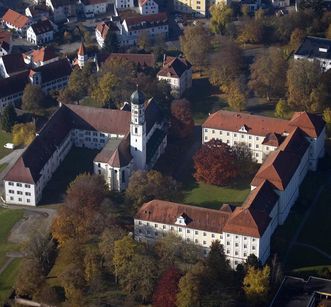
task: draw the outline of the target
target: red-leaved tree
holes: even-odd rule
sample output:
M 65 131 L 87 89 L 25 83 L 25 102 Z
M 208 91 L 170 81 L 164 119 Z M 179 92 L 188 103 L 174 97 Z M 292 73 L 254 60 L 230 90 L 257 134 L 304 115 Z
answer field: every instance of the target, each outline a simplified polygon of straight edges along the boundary
M 193 158 L 195 170 L 194 178 L 198 181 L 202 181 L 211 184 L 222 186 L 229 184 L 238 174 L 238 168 L 236 162 L 236 156 L 229 145 L 223 143 L 219 140 L 215 140 L 213 139 L 203 145 L 198 151 Z
M 192 117 L 191 107 L 189 101 L 185 99 L 181 99 L 179 100 L 174 100 L 171 104 L 171 132 L 177 137 L 181 138 L 185 138 L 191 135 L 192 135 L 194 127 L 194 121 Z
M 153 296 L 153 306 L 158 307 L 176 307 L 176 295 L 178 291 L 178 283 L 182 275 L 180 271 L 175 267 L 171 266 L 162 274 L 156 286 Z

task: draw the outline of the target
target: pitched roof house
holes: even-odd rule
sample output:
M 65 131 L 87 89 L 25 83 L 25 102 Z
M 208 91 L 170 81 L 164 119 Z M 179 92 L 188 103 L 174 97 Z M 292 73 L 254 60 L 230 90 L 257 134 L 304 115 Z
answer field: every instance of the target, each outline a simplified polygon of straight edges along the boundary
M 181 97 L 187 89 L 191 88 L 192 84 L 192 67 L 191 63 L 187 61 L 184 57 L 180 56 L 176 57 L 165 56 L 163 63 L 163 66 L 157 74 L 158 80 L 163 80 L 167 81 L 170 85 L 172 90 L 172 95 L 176 97 Z
M 29 17 L 23 15 L 13 10 L 9 9 L 8 9 L 2 18 L 2 22 L 7 28 L 16 30 L 22 34 L 26 33 L 25 32 L 32 22 Z
M 27 40 L 32 43 L 37 45 L 44 44 L 48 43 L 52 41 L 54 37 L 54 33 L 55 29 L 53 25 L 49 19 L 44 19 L 38 21 L 30 26 L 27 30 Z

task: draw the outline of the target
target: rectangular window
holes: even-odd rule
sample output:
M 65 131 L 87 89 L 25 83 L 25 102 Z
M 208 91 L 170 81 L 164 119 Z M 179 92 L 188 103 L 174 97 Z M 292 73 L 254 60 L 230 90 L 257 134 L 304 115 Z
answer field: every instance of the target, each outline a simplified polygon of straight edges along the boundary
M 17 191 L 18 196 L 19 195 L 23 195 L 23 192 L 21 191 Z
M 214 238 L 215 238 L 215 234 L 211 234 L 211 237 Z
M 203 244 L 206 245 L 207 244 L 206 241 L 203 241 Z
M 195 235 L 198 235 L 199 232 L 197 231 L 195 231 Z
M 18 187 L 22 187 L 22 184 L 20 183 L 16 183 L 17 188 Z
M 27 196 L 31 196 L 31 193 L 30 192 L 26 192 L 25 195 Z
M 163 225 L 163 229 L 166 229 L 166 225 Z
M 9 182 L 8 185 L 10 186 L 14 186 L 14 183 L 13 182 Z
M 178 228 L 178 231 L 181 232 L 182 232 L 182 228 Z
M 190 233 L 190 231 L 191 230 L 187 229 L 187 233 Z
M 154 224 L 154 227 L 157 228 L 158 226 L 158 224 Z
M 27 199 L 27 203 L 30 203 L 30 199 Z
M 203 236 L 206 236 L 206 234 L 207 233 L 203 232 Z

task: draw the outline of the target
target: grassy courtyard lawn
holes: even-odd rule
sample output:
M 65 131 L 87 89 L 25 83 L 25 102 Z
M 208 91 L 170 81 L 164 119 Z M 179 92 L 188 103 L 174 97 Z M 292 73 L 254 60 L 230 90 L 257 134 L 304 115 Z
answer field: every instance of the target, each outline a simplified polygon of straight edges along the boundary
M 0 208 L 0 267 L 2 266 L 6 259 L 6 252 L 16 250 L 20 247 L 18 245 L 11 243 L 10 244 L 7 240 L 8 236 L 12 228 L 23 216 L 23 210 L 18 210 L 6 209 Z
M 99 151 L 83 148 L 77 148 L 73 147 L 57 170 L 54 174 L 44 190 L 41 205 L 58 203 L 63 201 L 64 196 L 68 186 L 79 174 L 86 173 L 93 173 L 93 161 L 95 157 Z
M 12 150 L 10 149 L 4 148 L 4 145 L 7 143 L 12 143 L 12 136 L 11 134 L 4 131 L 0 130 L 0 159 L 12 152 Z
M 250 191 L 250 187 L 249 183 L 251 178 L 247 178 L 246 180 L 228 187 L 221 187 L 209 184 L 203 183 L 198 183 L 191 177 L 184 183 L 183 192 L 183 199 L 181 200 L 183 203 L 205 207 L 215 209 L 219 209 L 221 205 L 225 203 L 230 204 L 241 204 L 245 200 L 248 195 Z
M 6 269 L 0 276 L 0 305 L 5 302 L 6 299 L 10 296 L 12 289 L 13 286 L 15 282 L 17 274 L 19 270 L 19 266 L 21 259 L 15 259 Z
M 331 187 L 331 183 L 325 187 L 321 194 L 319 201 L 313 210 L 301 232 L 299 238 L 299 242 L 305 243 L 313 245 L 318 248 L 331 255 L 331 238 L 329 234 L 331 233 L 331 224 L 330 220 L 331 214 L 331 195 L 330 191 Z

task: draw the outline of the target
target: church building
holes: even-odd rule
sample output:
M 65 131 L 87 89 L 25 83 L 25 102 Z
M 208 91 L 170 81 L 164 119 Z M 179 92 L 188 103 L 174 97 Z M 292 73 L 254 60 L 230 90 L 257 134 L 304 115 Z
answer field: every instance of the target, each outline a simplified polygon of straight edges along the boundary
M 152 168 L 167 146 L 167 122 L 157 104 L 153 98 L 146 102 L 144 94 L 137 89 L 131 96 L 131 111 L 96 108 L 77 105 L 63 105 L 56 111 L 15 163 L 4 178 L 5 196 L 6 203 L 13 204 L 36 206 L 41 200 L 43 190 L 72 147 L 78 147 L 100 150 L 93 162 L 94 173 L 103 175 L 108 186 L 112 190 L 122 191 L 127 187 L 131 174 L 136 170 L 148 170 Z

